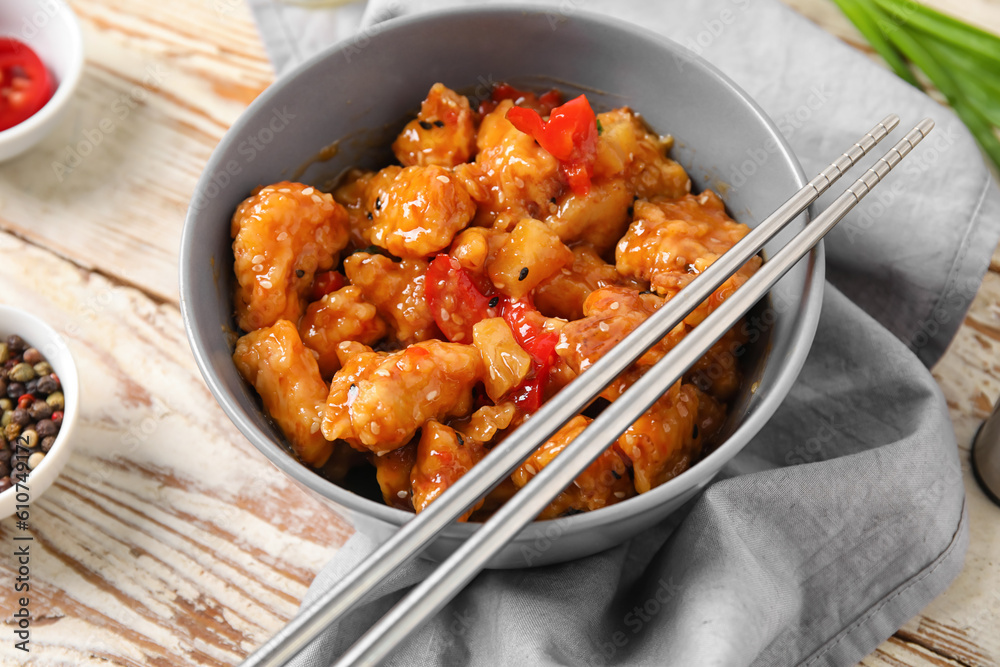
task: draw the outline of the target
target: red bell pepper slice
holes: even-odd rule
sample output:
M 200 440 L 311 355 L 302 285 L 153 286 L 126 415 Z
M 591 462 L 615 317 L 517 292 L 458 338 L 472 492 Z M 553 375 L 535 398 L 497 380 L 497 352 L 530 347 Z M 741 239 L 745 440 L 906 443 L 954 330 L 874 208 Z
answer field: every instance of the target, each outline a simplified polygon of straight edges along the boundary
M 501 83 L 494 85 L 490 99 L 482 101 L 479 107 L 479 113 L 483 115 L 492 111 L 498 106 L 499 102 L 508 99 L 512 100 L 516 106 L 526 107 L 537 111 L 544 116 L 549 115 L 553 109 L 561 104 L 562 98 L 560 91 L 553 89 L 539 96 L 535 92 L 520 90 L 506 83 Z
M 583 196 L 589 193 L 596 152 L 598 133 L 596 117 L 585 96 L 580 96 L 552 110 L 547 122 L 537 111 L 522 107 L 512 107 L 505 116 L 517 129 L 532 136 L 540 146 L 559 161 L 563 173 L 574 193 Z
M 438 254 L 429 266 L 425 278 L 425 297 L 432 314 L 439 328 L 449 341 L 473 344 L 473 326 L 483 319 L 495 316 L 496 311 L 489 306 L 490 299 L 480 291 L 472 277 L 457 260 L 445 254 Z
M 555 350 L 559 337 L 557 333 L 544 331 L 542 325 L 544 320 L 527 297 L 514 301 L 507 296 L 501 305 L 501 314 L 510 327 L 517 342 L 532 357 L 532 369 L 527 378 L 511 391 L 510 397 L 519 408 L 529 414 L 538 410 L 544 398 L 544 389 L 551 371 L 557 359 Z

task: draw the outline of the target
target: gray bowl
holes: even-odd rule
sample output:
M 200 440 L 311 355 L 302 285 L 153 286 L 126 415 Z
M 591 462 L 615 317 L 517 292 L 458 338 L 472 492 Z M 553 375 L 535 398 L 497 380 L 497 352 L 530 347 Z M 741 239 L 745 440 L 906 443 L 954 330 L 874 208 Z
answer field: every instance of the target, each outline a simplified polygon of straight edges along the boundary
M 412 516 L 330 482 L 292 458 L 278 429 L 264 415 L 254 390 L 241 379 L 231 359 L 234 324 L 232 256 L 229 221 L 235 208 L 256 186 L 290 178 L 322 186 L 352 165 L 379 167 L 391 161 L 388 145 L 437 80 L 474 97 L 486 96 L 493 81 L 538 88 L 558 87 L 568 94 L 584 91 L 598 111 L 629 104 L 657 131 L 678 137 L 673 156 L 688 169 L 696 189 L 716 188 L 735 218 L 753 226 L 804 184 L 801 168 L 776 126 L 749 97 L 720 72 L 675 43 L 633 25 L 580 12 L 557 20 L 538 9 L 483 7 L 394 19 L 359 39 L 338 44 L 275 83 L 252 104 L 220 142 L 200 179 L 185 223 L 180 254 L 181 308 L 195 358 L 212 393 L 242 433 L 286 474 L 353 521 L 356 528 L 382 541 Z M 604 509 L 529 525 L 489 563 L 496 568 L 542 565 L 574 559 L 612 547 L 662 520 L 699 492 L 762 427 L 789 390 L 807 355 L 820 313 L 823 283 L 822 251 L 818 248 L 776 284 L 755 328 L 757 339 L 744 357 L 747 379 L 720 446 L 688 471 L 652 491 Z M 424 554 L 437 560 L 447 556 L 476 529 L 475 523 L 450 525 Z M 771 254 L 808 222 L 803 214 L 765 249 Z M 731 173 L 752 168 L 755 174 L 743 188 L 724 182 Z M 766 158 L 746 166 L 749 149 L 765 149 Z M 328 145 L 327 161 L 316 161 L 317 152 Z

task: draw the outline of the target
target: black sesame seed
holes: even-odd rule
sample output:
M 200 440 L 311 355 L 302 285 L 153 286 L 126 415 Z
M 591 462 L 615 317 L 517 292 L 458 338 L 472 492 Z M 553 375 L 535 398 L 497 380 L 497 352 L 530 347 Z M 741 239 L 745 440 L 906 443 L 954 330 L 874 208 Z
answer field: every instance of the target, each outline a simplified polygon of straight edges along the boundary
M 436 120 L 433 124 L 437 127 L 442 127 L 446 126 L 444 122 L 440 120 Z
M 518 280 L 521 281 L 525 280 L 529 273 L 529 268 L 527 267 L 523 267 L 520 272 L 519 275 Z
M 369 210 L 366 214 L 368 220 L 372 220 L 373 218 L 372 212 L 370 211 Z
M 552 197 L 550 200 L 550 203 L 555 204 L 557 204 L 557 199 L 556 197 Z
M 382 205 L 380 197 L 377 197 L 374 204 L 375 210 L 381 210 Z
M 693 425 L 692 436 L 695 439 L 697 439 L 699 434 L 699 430 L 697 424 Z
M 627 210 L 627 214 L 630 216 L 633 216 L 634 214 L 634 206 L 630 205 Z
M 456 431 L 456 435 L 459 447 L 460 446 L 464 446 L 464 440 L 461 434 L 462 433 L 460 433 Z
M 489 308 L 495 308 L 499 303 L 499 297 L 497 296 L 493 296 L 488 303 Z
M 425 130 L 429 130 L 432 129 L 433 125 L 429 122 L 425 121 L 419 121 L 419 124 L 421 128 Z
M 305 273 L 304 270 L 303 270 L 300 269 L 295 271 L 297 277 L 299 278 L 303 277 Z

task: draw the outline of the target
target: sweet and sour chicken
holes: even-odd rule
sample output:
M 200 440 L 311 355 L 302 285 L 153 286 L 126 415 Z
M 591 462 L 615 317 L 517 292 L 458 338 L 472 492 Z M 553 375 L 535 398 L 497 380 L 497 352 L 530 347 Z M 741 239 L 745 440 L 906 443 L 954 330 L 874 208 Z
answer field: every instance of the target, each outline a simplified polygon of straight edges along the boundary
M 236 322 L 243 335 L 236 344 L 233 360 L 301 462 L 344 473 L 351 464 L 370 466 L 387 505 L 419 513 L 488 455 L 491 448 L 640 324 L 749 231 L 727 215 L 722 201 L 711 190 L 694 195 L 686 171 L 668 156 L 673 139 L 650 132 L 638 114 L 626 107 L 595 115 L 584 95 L 564 103 L 558 90 L 539 95 L 501 84 L 479 105 L 438 82 L 391 146 L 398 162 L 376 171 L 351 170 L 329 194 L 300 183 L 283 182 L 258 188 L 236 211 L 231 222 L 234 257 Z M 549 505 L 540 519 L 598 509 L 649 491 L 694 465 L 721 428 L 742 380 L 739 359 L 745 341 L 737 326 Z M 761 259 L 753 259 L 601 394 L 612 402 L 757 270 Z M 499 488 L 460 519 L 480 519 L 528 483 L 585 429 L 591 418 L 579 415 L 546 442 Z

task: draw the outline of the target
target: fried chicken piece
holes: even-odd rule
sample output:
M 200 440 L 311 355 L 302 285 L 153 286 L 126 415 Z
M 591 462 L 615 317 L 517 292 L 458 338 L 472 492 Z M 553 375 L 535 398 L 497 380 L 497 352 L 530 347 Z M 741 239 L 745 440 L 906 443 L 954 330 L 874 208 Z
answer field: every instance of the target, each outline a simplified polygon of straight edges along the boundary
M 743 375 L 739 359 L 743 352 L 743 346 L 747 340 L 740 324 L 731 329 L 711 347 L 707 353 L 701 358 L 685 373 L 684 381 L 695 385 L 702 391 L 723 402 L 729 401 L 737 392 L 742 381 Z
M 628 231 L 618 244 L 616 251 L 616 266 L 620 274 L 651 282 L 652 289 L 666 298 L 672 297 L 747 234 L 751 228 L 734 221 L 726 214 L 723 202 L 710 190 L 696 196 L 690 195 L 674 200 L 637 201 L 635 207 L 635 218 Z M 759 268 L 761 260 L 758 255 L 749 261 L 684 320 L 693 327 L 699 323 L 740 286 Z
M 233 217 L 231 227 L 237 286 L 235 298 L 238 327 L 247 332 L 272 325 L 282 318 L 296 323 L 304 310 L 303 298 L 310 288 L 315 273 L 331 268 L 337 260 L 337 255 L 347 244 L 349 236 L 348 214 L 331 196 L 299 183 L 281 182 L 260 189 L 240 205 Z
M 414 511 L 410 479 L 417 455 L 417 442 L 411 442 L 406 445 L 389 452 L 381 456 L 371 456 L 371 460 L 376 469 L 376 478 L 382 492 L 383 498 L 386 505 L 407 511 Z
M 666 302 L 663 298 L 651 293 L 641 293 L 632 288 L 613 286 L 598 289 L 591 293 L 584 303 L 584 318 L 566 323 L 560 330 L 560 340 L 556 347 L 557 352 L 577 374 L 584 371 L 630 333 Z M 656 345 L 639 359 L 638 364 L 645 366 L 652 365 L 677 344 L 687 333 L 688 327 L 682 322 Z
M 424 290 L 427 262 L 419 259 L 406 259 L 397 263 L 388 257 L 356 251 L 344 260 L 344 270 L 350 282 L 361 289 L 364 299 L 375 306 L 380 314 L 390 326 L 396 339 L 405 344 L 428 339 L 440 334 L 426 301 Z
M 687 470 L 700 453 L 702 438 L 696 427 L 699 410 L 698 390 L 692 385 L 685 385 L 678 382 L 645 413 L 618 438 L 617 445 L 621 452 L 631 461 L 634 477 L 635 490 L 644 493 Z
M 476 151 L 476 137 L 475 116 L 466 97 L 459 94 L 440 83 L 435 83 L 431 88 L 416 119 L 408 123 L 397 138 L 392 147 L 399 162 L 405 166 L 422 165 L 432 165 L 450 167 L 469 161 Z
M 321 377 L 315 357 L 302 343 L 294 325 L 286 320 L 280 320 L 270 327 L 248 333 L 238 340 L 232 357 L 243 378 L 253 386 L 261 397 L 266 411 L 282 430 L 296 455 L 305 463 L 317 467 L 325 464 L 333 449 L 333 443 L 326 440 L 320 431 L 320 426 L 326 406 L 327 386 Z
M 421 438 L 417 446 L 416 462 L 412 470 L 410 480 L 412 487 L 414 509 L 418 513 L 422 511 L 485 456 L 486 451 L 481 442 L 465 437 L 450 427 L 431 419 L 423 426 Z M 485 501 L 481 500 L 459 517 L 457 521 L 466 521 L 473 512 L 482 507 Z
M 539 515 L 540 519 L 556 518 L 569 512 L 592 510 L 613 504 L 633 495 L 634 491 L 625 462 L 612 446 L 605 451 Z M 510 477 L 518 488 L 522 488 L 576 438 L 592 420 L 579 414 L 569 422 L 537 450 Z
M 467 188 L 478 205 L 476 223 L 485 226 L 493 226 L 506 232 L 520 220 L 527 217 L 536 219 L 548 214 L 551 199 L 561 194 L 565 187 L 557 160 L 537 144 L 531 136 L 515 128 L 506 118 L 506 114 L 514 104 L 511 100 L 505 100 L 482 119 L 477 138 L 478 151 L 474 164 L 456 166 L 456 175 L 468 181 Z
M 454 235 L 466 227 L 475 214 L 476 206 L 466 189 L 452 174 L 450 170 L 430 165 L 401 168 L 392 166 L 382 170 L 369 179 L 365 195 L 366 220 L 360 233 L 369 243 L 385 249 L 397 257 L 408 258 L 422 258 L 446 248 L 452 241 Z
M 323 435 L 330 440 L 343 439 L 357 449 L 382 454 L 405 445 L 428 420 L 467 415 L 472 409 L 472 389 L 482 376 L 483 362 L 475 346 L 428 340 L 391 353 L 375 352 L 359 342 L 342 342 L 337 349 L 342 366 L 332 380 L 322 426 Z
M 350 339 L 368 345 L 373 345 L 385 336 L 388 330 L 386 323 L 378 314 L 375 306 L 364 301 L 360 287 L 349 285 L 326 295 L 320 300 L 309 305 L 299 324 L 299 333 L 304 344 L 318 354 L 317 359 L 322 376 L 327 380 L 340 368 L 336 345 Z

